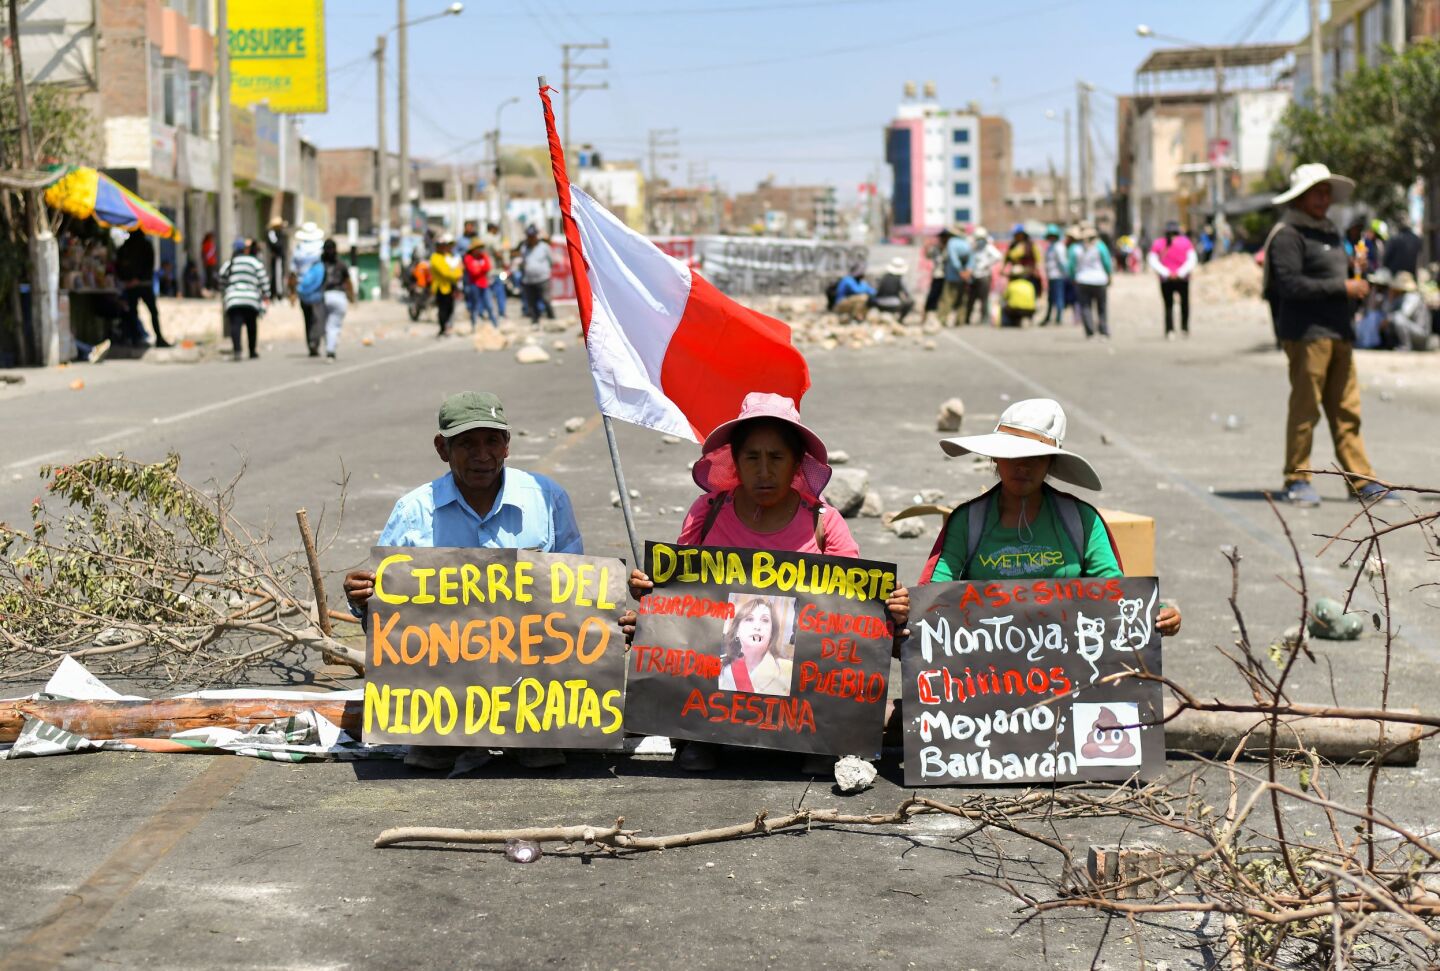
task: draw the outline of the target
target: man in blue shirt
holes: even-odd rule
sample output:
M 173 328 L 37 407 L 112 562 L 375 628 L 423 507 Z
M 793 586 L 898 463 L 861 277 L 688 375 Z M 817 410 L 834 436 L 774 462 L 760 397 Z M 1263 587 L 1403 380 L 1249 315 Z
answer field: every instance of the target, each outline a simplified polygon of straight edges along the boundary
M 441 405 L 434 445 L 439 458 L 450 467 L 447 473 L 400 498 L 375 545 L 383 547 L 468 547 L 530 549 L 545 552 L 582 554 L 583 545 L 567 492 L 550 478 L 505 466 L 511 438 L 501 399 L 488 392 L 465 392 L 448 396 Z M 366 604 L 374 592 L 374 572 L 367 569 L 349 572 L 343 584 L 352 613 L 364 620 Z M 462 748 L 415 746 L 406 762 L 422 768 L 447 768 Z M 513 754 L 527 768 L 543 768 L 565 764 L 563 753 L 552 749 L 520 749 Z
M 963 298 L 967 290 L 971 274 L 969 268 L 971 249 L 966 229 L 957 223 L 952 229 L 952 234 L 947 242 L 944 257 L 944 282 L 937 311 L 942 326 L 954 326 L 954 321 L 962 308 Z
M 847 317 L 857 322 L 864 319 L 871 304 L 869 300 L 877 294 L 875 288 L 865 281 L 866 265 L 862 262 L 851 267 L 850 272 L 839 281 L 836 291 L 835 313 L 843 318 Z

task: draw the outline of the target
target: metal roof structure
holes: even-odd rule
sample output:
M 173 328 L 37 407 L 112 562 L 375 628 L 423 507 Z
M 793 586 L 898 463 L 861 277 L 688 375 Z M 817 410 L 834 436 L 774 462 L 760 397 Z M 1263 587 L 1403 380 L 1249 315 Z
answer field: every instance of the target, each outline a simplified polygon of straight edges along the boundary
M 1295 46 L 1290 43 L 1266 43 L 1241 45 L 1171 48 L 1154 51 L 1137 69 L 1136 74 L 1148 74 L 1215 70 L 1217 58 L 1223 69 L 1265 67 L 1285 58 L 1293 52 Z

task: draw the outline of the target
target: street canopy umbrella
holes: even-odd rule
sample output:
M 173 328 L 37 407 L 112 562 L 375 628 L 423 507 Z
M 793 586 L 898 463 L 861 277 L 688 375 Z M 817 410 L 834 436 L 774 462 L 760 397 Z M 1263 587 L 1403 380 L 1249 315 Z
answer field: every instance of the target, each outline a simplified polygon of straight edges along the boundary
M 122 186 L 109 176 L 91 167 L 74 167 L 45 191 L 47 205 L 78 218 L 92 218 L 102 226 L 142 232 L 148 235 L 181 241 L 181 235 L 172 222 L 151 205 Z

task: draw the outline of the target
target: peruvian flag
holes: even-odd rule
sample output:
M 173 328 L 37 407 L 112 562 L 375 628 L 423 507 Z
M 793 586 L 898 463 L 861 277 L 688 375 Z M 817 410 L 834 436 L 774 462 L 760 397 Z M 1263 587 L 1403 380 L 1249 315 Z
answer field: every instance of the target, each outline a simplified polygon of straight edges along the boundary
M 629 228 L 582 190 L 569 183 L 548 92 L 553 89 L 543 85 L 540 89 L 556 187 L 598 406 L 604 415 L 698 442 L 718 425 L 737 416 L 745 395 L 753 391 L 780 393 L 799 403 L 810 384 L 808 365 L 792 343 L 788 325 L 735 303 L 684 264 L 658 249 L 649 239 Z

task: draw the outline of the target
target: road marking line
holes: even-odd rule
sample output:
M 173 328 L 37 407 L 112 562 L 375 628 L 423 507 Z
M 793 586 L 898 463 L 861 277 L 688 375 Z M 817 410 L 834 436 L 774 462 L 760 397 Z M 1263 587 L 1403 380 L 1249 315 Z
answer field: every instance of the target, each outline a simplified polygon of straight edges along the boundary
M 108 915 L 169 852 L 253 770 L 258 760 L 236 755 L 218 755 L 204 771 L 181 789 L 168 803 L 158 810 L 76 889 L 69 893 L 47 913 L 35 930 L 0 961 L 0 971 L 40 971 L 54 967 L 75 953 L 88 938 L 100 931 Z
M 311 376 L 248 392 L 161 418 L 152 419 L 149 423 L 136 425 L 85 441 L 85 446 L 93 447 L 133 435 L 153 428 L 187 420 L 240 404 L 311 385 L 317 385 L 333 379 L 445 349 L 450 345 L 439 343 L 384 357 L 377 358 L 347 367 L 332 369 Z M 73 449 L 61 449 L 9 463 L 6 469 L 16 469 L 32 466 L 70 453 Z
M 541 474 L 552 474 L 558 460 L 563 454 L 586 438 L 602 425 L 602 417 L 597 410 L 575 433 L 571 433 L 536 465 L 535 470 Z

